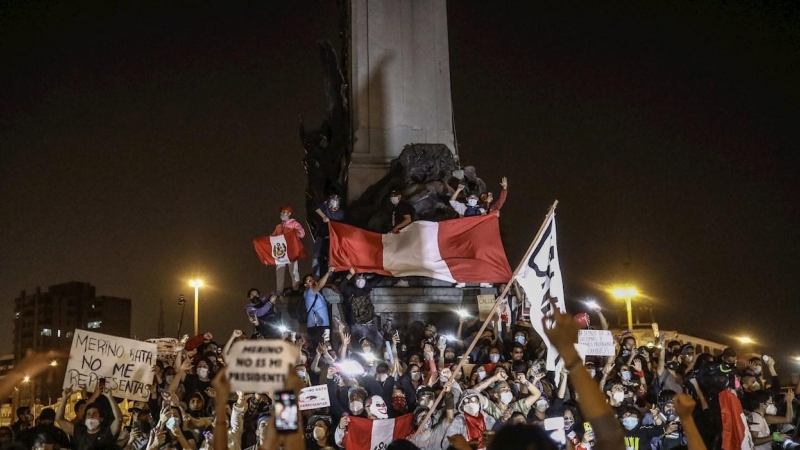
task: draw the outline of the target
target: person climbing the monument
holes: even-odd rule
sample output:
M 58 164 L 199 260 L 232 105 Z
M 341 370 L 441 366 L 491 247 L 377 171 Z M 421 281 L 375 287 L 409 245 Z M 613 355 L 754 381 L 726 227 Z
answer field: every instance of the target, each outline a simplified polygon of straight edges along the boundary
M 293 209 L 289 206 L 281 206 L 279 209 L 281 223 L 277 224 L 271 236 L 280 236 L 293 230 L 299 239 L 305 238 L 305 231 L 301 224 L 291 217 Z M 299 290 L 300 284 L 300 276 L 299 274 L 298 261 L 291 261 L 287 264 L 276 264 L 276 286 L 278 291 L 283 292 L 284 288 L 285 274 L 289 268 L 292 281 L 292 286 L 293 290 Z
M 459 194 L 466 189 L 466 184 L 460 183 L 457 188 L 451 196 L 450 201 L 451 207 L 462 217 L 468 217 L 487 214 L 493 212 L 498 212 L 505 201 L 507 193 L 507 178 L 503 177 L 500 183 L 502 187 L 501 195 L 497 202 L 487 209 L 485 204 L 481 204 L 479 197 L 474 193 L 467 195 L 466 203 L 459 202 L 457 199 Z
M 383 277 L 374 273 L 369 277 L 365 273 L 357 274 L 354 268 L 351 268 L 348 274 L 339 285 L 339 291 L 343 300 L 345 322 L 349 325 L 353 339 L 359 341 L 365 337 L 371 342 L 374 348 L 381 348 L 383 341 L 379 328 L 374 322 L 375 316 L 374 307 L 370 297 L 371 290 L 382 281 Z
M 502 207 L 506 201 L 508 184 L 507 177 L 502 177 L 500 184 L 502 188 L 500 196 L 495 203 L 492 192 L 488 192 L 485 194 L 481 195 L 479 205 L 486 210 L 488 214 L 498 212 Z
M 392 190 L 390 194 L 390 200 L 393 206 L 391 212 L 391 220 L 389 233 L 398 234 L 402 229 L 409 225 L 413 220 L 413 208 L 409 203 L 404 201 L 399 190 Z
M 319 205 L 315 211 L 319 218 L 316 228 L 316 236 L 314 245 L 312 265 L 312 273 L 316 279 L 327 271 L 330 240 L 328 222 L 332 220 L 338 222 L 344 221 L 345 215 L 344 210 L 341 209 L 341 202 L 340 197 L 336 194 L 332 194 L 327 200 Z
M 250 302 L 245 308 L 246 313 L 251 322 L 255 327 L 260 336 L 267 339 L 279 339 L 281 336 L 280 326 L 282 325 L 281 316 L 276 310 L 276 302 L 284 296 L 280 291 L 276 291 L 265 297 L 260 296 L 260 291 L 256 288 L 251 288 L 248 292 L 247 297 Z
M 327 282 L 330 275 L 334 272 L 334 268 L 330 267 L 328 271 L 317 281 L 311 274 L 304 276 L 304 304 L 307 315 L 306 323 L 307 327 L 307 334 L 314 346 L 316 346 L 330 339 L 330 315 L 328 302 L 321 291 Z

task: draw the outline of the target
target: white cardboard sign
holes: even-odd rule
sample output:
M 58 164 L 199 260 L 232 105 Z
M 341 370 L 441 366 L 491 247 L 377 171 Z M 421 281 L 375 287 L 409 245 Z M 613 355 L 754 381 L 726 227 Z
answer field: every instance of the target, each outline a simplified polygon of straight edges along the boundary
M 299 351 L 293 344 L 280 340 L 247 340 L 234 342 L 226 359 L 227 365 L 227 373 L 232 389 L 247 392 L 272 393 L 278 390 L 284 389 L 289 371 L 295 367 Z
M 586 355 L 589 356 L 614 356 L 616 355 L 614 338 L 610 330 L 579 330 L 578 343 L 586 345 L 588 348 Z
M 330 406 L 330 399 L 327 385 L 316 385 L 301 389 L 299 399 L 299 409 L 302 411 L 313 409 L 328 407 Z
M 101 377 L 106 379 L 106 388 L 111 389 L 111 395 L 137 401 L 148 401 L 150 397 L 150 387 L 154 376 L 152 367 L 156 362 L 157 353 L 156 344 L 112 336 L 76 329 L 71 347 L 63 384 L 63 388 L 84 386 L 90 392 L 95 390 Z

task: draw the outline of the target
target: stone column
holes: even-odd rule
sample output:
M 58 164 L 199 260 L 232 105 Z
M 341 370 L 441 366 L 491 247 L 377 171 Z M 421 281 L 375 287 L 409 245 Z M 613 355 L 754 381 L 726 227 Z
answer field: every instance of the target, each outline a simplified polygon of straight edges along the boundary
M 442 143 L 455 152 L 450 79 L 446 0 L 351 0 L 350 87 L 350 102 L 354 145 L 348 179 L 348 195 L 350 200 L 356 199 L 367 188 L 385 175 L 390 161 L 398 156 L 405 145 L 412 143 Z

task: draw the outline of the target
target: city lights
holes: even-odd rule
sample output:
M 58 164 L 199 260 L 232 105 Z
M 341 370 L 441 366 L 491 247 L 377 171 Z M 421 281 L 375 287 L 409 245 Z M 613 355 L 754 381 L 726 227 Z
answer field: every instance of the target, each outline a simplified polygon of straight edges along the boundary
M 754 344 L 755 342 L 753 339 L 748 336 L 739 336 L 735 338 L 741 343 L 744 344 Z
M 199 334 L 198 330 L 199 328 L 199 288 L 203 286 L 203 281 L 199 279 L 190 280 L 189 285 L 194 288 L 195 294 L 195 299 L 194 322 L 194 334 L 195 336 Z
M 610 292 L 615 299 L 625 300 L 626 304 L 627 311 L 628 327 L 631 331 L 633 329 L 632 308 L 632 299 L 640 294 L 635 287 L 629 286 L 619 286 L 611 289 Z

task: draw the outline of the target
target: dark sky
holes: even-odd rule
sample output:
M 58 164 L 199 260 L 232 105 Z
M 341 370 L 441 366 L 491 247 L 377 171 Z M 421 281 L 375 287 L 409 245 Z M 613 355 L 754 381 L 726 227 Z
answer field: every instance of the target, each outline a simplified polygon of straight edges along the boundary
M 796 341 L 800 284 L 796 262 L 800 249 L 796 158 L 800 112 L 800 10 L 796 2 L 670 2 L 664 4 L 573 2 L 561 5 L 457 1 L 448 4 L 452 90 L 460 158 L 493 186 L 506 174 L 511 190 L 501 220 L 507 255 L 516 266 L 551 202 L 557 198 L 560 254 L 571 309 L 580 309 L 579 299 L 595 295 L 612 308 L 598 287 L 620 281 L 634 282 L 653 302 L 661 326 L 724 341 L 747 332 L 764 345 L 755 350 L 799 354 Z M 92 282 L 101 294 L 134 298 L 133 332 L 140 338 L 155 336 L 158 299 L 164 298 L 168 333 L 177 331 L 179 293 L 192 294 L 185 281 L 197 272 L 210 286 L 201 291 L 201 326 L 224 338 L 232 327 L 248 328 L 242 301 L 247 288 L 258 285 L 264 292 L 274 286 L 274 271 L 258 264 L 250 240 L 274 227 L 277 206 L 286 202 L 302 210 L 304 179 L 296 122 L 301 112 L 314 126 L 321 120 L 324 107 L 321 70 L 315 40 L 337 38 L 338 14 L 334 1 L 257 3 L 249 6 L 166 2 L 109 5 L 104 2 L 15 2 L 0 9 L 0 146 L 1 150 L 0 316 L 8 323 L 0 331 L 0 350 L 11 350 L 12 301 L 21 291 L 72 280 Z

